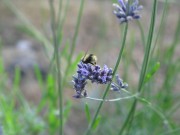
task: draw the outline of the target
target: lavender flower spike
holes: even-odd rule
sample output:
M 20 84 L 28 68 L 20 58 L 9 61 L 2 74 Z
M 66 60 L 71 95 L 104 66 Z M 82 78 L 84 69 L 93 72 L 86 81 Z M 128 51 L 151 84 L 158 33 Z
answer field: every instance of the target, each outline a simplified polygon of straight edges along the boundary
M 119 20 L 121 24 L 122 23 L 127 22 L 134 19 L 138 19 L 142 16 L 139 15 L 139 11 L 142 10 L 143 6 L 141 5 L 139 5 L 139 1 L 137 0 L 132 0 L 132 3 L 128 2 L 128 0 L 118 0 L 118 4 L 114 3 L 113 6 L 116 9 L 113 12 Z
M 87 85 L 87 80 L 89 80 L 92 82 L 90 83 L 105 84 L 110 83 L 112 79 L 112 75 L 113 73 L 112 69 L 107 67 L 105 64 L 103 68 L 102 68 L 98 65 L 94 65 L 87 63 L 89 64 L 83 63 L 81 60 L 78 64 L 77 75 L 75 76 L 73 76 L 73 80 L 72 80 L 74 87 L 74 89 L 76 93 L 77 94 L 72 97 L 79 98 L 87 97 L 87 93 L 85 89 L 86 83 Z
M 111 83 L 111 90 L 116 91 L 121 91 L 122 89 L 126 89 L 128 86 L 128 84 L 123 82 L 123 81 L 117 74 L 116 77 L 116 83 Z
M 95 65 L 95 66 L 91 64 L 86 64 L 82 62 L 81 61 L 78 65 L 78 68 L 77 73 L 82 76 L 89 80 L 91 80 L 92 83 L 97 82 L 95 83 L 102 84 L 106 84 L 112 80 L 112 74 L 113 72 L 111 68 L 108 68 L 105 64 L 104 67 L 101 69 L 99 65 Z

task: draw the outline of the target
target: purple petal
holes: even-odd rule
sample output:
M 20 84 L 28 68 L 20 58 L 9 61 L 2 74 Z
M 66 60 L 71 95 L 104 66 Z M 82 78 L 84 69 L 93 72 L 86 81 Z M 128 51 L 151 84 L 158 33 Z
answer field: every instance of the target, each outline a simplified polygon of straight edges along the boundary
M 118 0 L 118 1 L 122 7 L 123 8 L 125 9 L 126 8 L 123 0 Z

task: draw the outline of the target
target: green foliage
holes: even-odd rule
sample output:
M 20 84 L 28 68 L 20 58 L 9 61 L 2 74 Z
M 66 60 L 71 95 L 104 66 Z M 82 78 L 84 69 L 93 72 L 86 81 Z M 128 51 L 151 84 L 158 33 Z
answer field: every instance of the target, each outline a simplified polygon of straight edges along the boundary
M 152 66 L 152 67 L 148 73 L 146 75 L 144 83 L 147 83 L 153 76 L 158 70 L 160 67 L 160 63 L 158 61 L 157 64 L 156 62 L 154 66 Z
M 87 103 L 85 105 L 85 109 L 86 117 L 88 121 L 89 124 L 91 120 L 91 117 L 89 107 Z
M 102 116 L 97 116 L 97 117 L 92 128 L 94 130 L 100 125 L 101 117 Z

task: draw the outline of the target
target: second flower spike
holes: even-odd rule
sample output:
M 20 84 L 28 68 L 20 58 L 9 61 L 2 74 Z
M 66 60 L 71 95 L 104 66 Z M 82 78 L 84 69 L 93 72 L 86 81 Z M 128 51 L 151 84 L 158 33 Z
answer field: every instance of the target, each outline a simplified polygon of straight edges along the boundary
M 118 0 L 118 3 L 114 3 L 113 6 L 115 8 L 113 12 L 116 16 L 118 19 L 120 23 L 124 23 L 134 19 L 138 19 L 142 16 L 139 15 L 139 11 L 142 10 L 143 6 L 141 5 L 139 5 L 139 1 L 137 0 L 133 0 L 127 1 L 129 0 Z

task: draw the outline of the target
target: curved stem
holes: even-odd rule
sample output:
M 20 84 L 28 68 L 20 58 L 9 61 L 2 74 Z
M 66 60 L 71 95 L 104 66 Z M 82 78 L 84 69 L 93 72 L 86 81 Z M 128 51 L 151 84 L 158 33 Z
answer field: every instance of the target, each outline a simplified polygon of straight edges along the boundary
M 146 105 L 151 109 L 163 120 L 165 125 L 170 129 L 171 129 L 171 127 L 169 123 L 169 122 L 166 117 L 160 110 L 156 105 L 154 105 L 150 102 L 144 98 L 140 97 L 139 98 L 139 93 L 133 94 L 133 96 L 130 92 L 129 94 L 131 94 L 130 96 L 122 97 L 123 98 L 108 99 L 101 99 L 89 97 L 86 97 L 84 98 L 96 101 L 113 102 L 114 102 L 122 100 L 135 98 L 139 101 Z
M 144 103 L 150 108 L 157 114 L 159 115 L 164 122 L 165 125 L 170 129 L 172 129 L 172 127 L 171 127 L 169 122 L 166 117 L 160 110 L 156 105 L 154 105 L 150 102 L 143 98 L 139 97 L 137 97 L 137 101 L 138 100 Z
M 126 23 L 125 26 L 124 33 L 123 37 L 122 44 L 119 54 L 115 67 L 113 72 L 112 79 L 114 78 L 116 72 L 120 62 L 123 52 L 125 44 L 127 33 L 128 27 L 128 23 Z M 89 124 L 86 134 L 87 135 L 91 134 L 91 131 L 94 124 L 97 118 L 101 108 L 103 104 L 103 101 L 101 101 L 95 114 L 91 123 Z M 102 98 L 104 100 L 107 94 L 110 87 L 111 83 L 109 83 L 108 86 L 107 86 Z
M 96 101 L 100 101 L 109 102 L 114 102 L 127 99 L 130 99 L 138 96 L 139 94 L 138 93 L 133 95 L 120 98 L 110 99 L 102 99 L 89 97 L 86 97 L 84 98 L 88 99 Z

